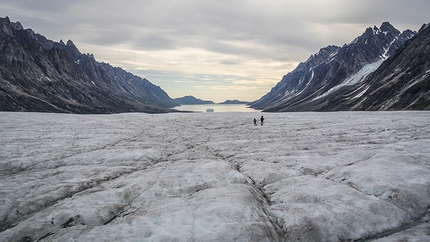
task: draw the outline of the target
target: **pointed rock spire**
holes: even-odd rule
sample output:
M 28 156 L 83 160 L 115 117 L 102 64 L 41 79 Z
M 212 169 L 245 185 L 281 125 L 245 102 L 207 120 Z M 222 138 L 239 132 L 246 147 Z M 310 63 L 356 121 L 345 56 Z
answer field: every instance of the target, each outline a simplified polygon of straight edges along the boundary
M 66 48 L 67 52 L 70 54 L 75 61 L 79 59 L 82 54 L 81 53 L 72 41 L 70 39 L 67 41 Z
M 385 34 L 388 33 L 390 33 L 395 36 L 398 36 L 401 32 L 390 24 L 389 22 L 383 22 L 380 28 L 380 31 Z

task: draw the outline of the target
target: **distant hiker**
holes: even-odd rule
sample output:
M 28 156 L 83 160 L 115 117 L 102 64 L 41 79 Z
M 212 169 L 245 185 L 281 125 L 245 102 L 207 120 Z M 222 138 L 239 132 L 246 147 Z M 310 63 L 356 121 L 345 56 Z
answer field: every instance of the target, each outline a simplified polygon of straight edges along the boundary
M 257 126 L 257 119 L 255 117 L 253 121 L 254 122 L 254 126 Z
M 264 117 L 262 115 L 260 119 L 261 121 L 261 127 L 263 125 Z

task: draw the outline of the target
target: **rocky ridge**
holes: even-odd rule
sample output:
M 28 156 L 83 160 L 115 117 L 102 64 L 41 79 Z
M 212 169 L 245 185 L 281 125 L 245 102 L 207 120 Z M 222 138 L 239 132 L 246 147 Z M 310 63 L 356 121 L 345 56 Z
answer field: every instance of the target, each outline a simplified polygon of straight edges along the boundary
M 382 64 L 393 58 L 405 59 L 396 52 L 410 39 L 415 36 L 415 32 L 408 30 L 401 32 L 385 21 L 380 27 L 367 28 L 365 32 L 348 44 L 341 47 L 335 46 L 328 46 L 320 50 L 317 54 L 310 56 L 308 60 L 299 64 L 297 68 L 288 74 L 268 93 L 260 99 L 252 103 L 250 107 L 267 111 L 325 111 L 348 110 L 370 110 L 372 105 L 366 104 L 353 106 L 351 103 L 357 104 L 361 98 L 366 98 L 365 91 L 377 88 L 378 82 L 370 79 Z M 387 109 L 379 108 L 381 110 L 425 109 L 426 105 L 418 106 L 400 106 Z M 421 61 L 412 61 L 408 59 L 403 60 L 406 68 L 416 65 L 422 66 L 426 62 L 425 58 Z M 421 38 L 429 40 L 424 31 L 420 31 Z M 386 102 L 387 96 L 380 96 L 380 103 Z M 403 103 L 415 103 L 414 99 L 403 100 Z M 422 42 L 422 48 L 426 49 L 426 43 Z M 413 51 L 417 53 L 421 50 L 417 48 Z M 415 56 L 410 54 L 407 58 Z M 393 72 L 393 69 L 386 72 Z
M 19 22 L 13 23 L 7 18 L 0 18 L 0 111 L 28 111 L 78 113 L 109 113 L 132 112 L 147 112 L 151 113 L 170 112 L 173 107 L 178 105 L 159 87 L 154 85 L 147 80 L 106 63 L 97 62 L 93 55 L 80 53 L 76 46 L 69 40 L 66 44 L 62 41 L 54 42 L 35 32 L 30 29 L 24 29 Z

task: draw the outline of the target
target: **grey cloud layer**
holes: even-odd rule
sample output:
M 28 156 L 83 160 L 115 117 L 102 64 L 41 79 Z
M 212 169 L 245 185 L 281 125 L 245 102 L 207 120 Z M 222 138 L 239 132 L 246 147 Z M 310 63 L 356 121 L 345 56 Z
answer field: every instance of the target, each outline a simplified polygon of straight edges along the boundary
M 4 3 L 5 12 L 12 11 L 14 16 L 26 26 L 31 25 L 36 31 L 59 38 L 76 38 L 81 42 L 87 42 L 97 45 L 129 44 L 135 48 L 143 50 L 177 49 L 182 48 L 199 48 L 214 52 L 251 56 L 256 59 L 260 55 L 267 59 L 271 54 L 274 59 L 280 59 L 281 49 L 293 54 L 307 50 L 311 53 L 329 44 L 341 45 L 351 40 L 369 26 L 378 25 L 383 21 L 391 21 L 396 28 L 407 27 L 417 30 L 425 21 L 426 11 L 430 10 L 430 0 L 421 0 L 403 1 L 399 0 L 357 1 L 318 1 L 314 0 L 286 1 L 255 1 L 251 0 L 215 1 L 182 0 L 178 1 L 120 1 L 116 0 L 100 1 L 52 1 L 47 0 L 37 1 L 8 1 Z M 20 16 L 19 10 L 24 10 L 25 16 Z

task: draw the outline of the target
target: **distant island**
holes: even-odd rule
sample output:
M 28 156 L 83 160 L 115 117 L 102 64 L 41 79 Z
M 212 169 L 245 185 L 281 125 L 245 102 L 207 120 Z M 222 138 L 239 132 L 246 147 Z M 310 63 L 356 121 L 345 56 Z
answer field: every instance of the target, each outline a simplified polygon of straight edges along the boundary
M 207 101 L 196 98 L 192 96 L 183 96 L 185 97 L 178 98 L 174 98 L 173 100 L 180 105 L 187 105 L 204 104 L 214 104 L 214 102 L 212 101 Z
M 178 98 L 174 98 L 173 100 L 180 105 L 190 105 L 209 104 L 215 104 L 213 101 L 207 100 L 202 100 L 190 95 L 189 95 L 187 96 L 186 96 Z M 244 101 L 240 101 L 235 99 L 236 100 L 227 100 L 223 102 L 217 104 L 250 104 L 251 102 Z
M 218 104 L 249 104 L 250 102 L 235 100 L 227 100 L 224 102 Z

